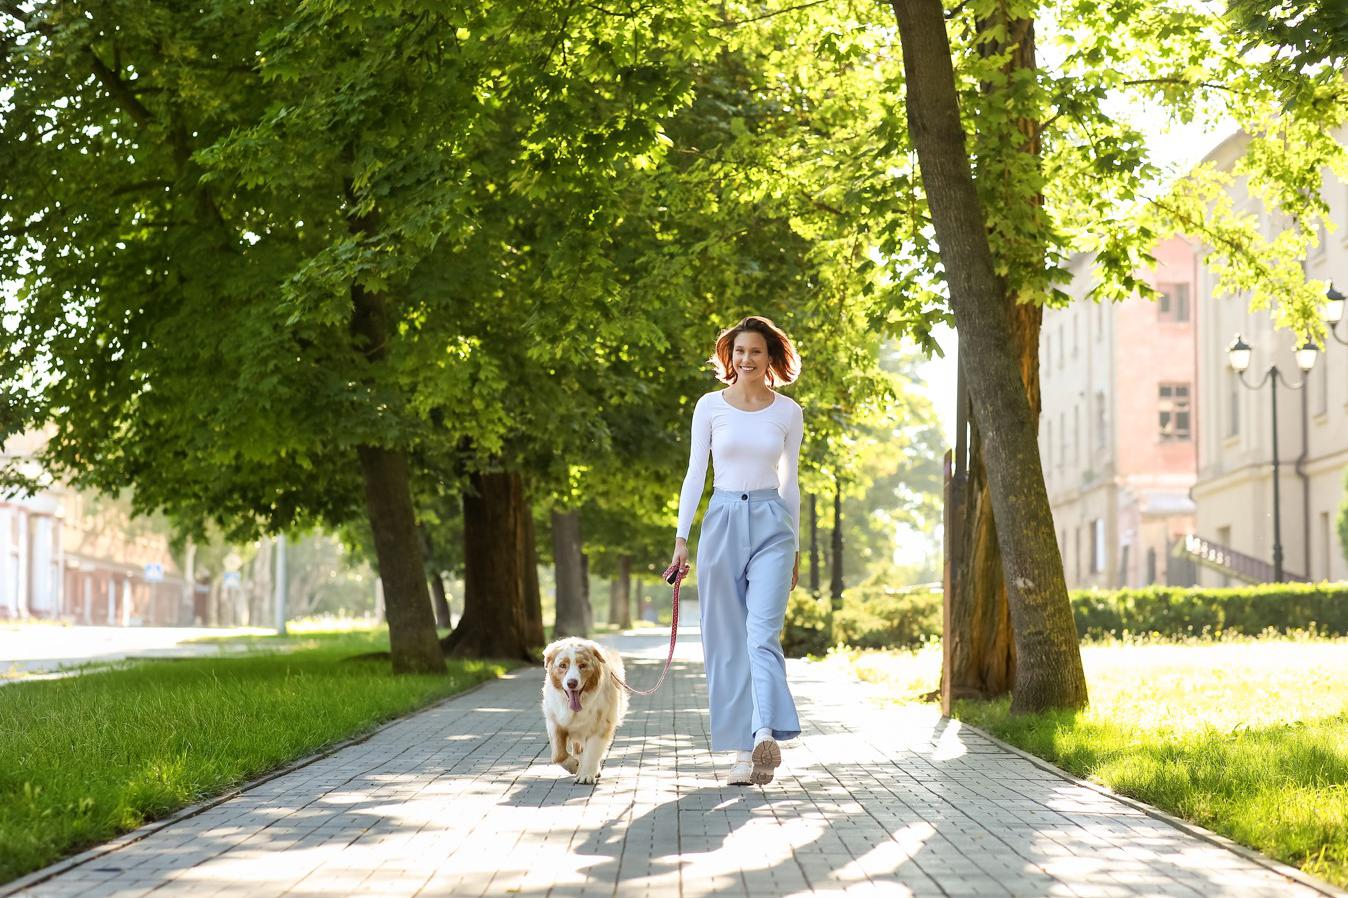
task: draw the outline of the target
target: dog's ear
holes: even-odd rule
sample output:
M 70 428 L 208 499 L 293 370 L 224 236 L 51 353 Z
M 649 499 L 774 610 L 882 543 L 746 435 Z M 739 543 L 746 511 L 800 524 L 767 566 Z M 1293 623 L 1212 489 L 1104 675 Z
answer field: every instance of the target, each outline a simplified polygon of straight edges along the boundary
M 589 649 L 588 652 L 589 657 L 597 666 L 603 666 L 606 662 L 602 652 L 594 649 Z
M 544 667 L 551 668 L 553 660 L 558 650 L 556 646 L 549 645 L 545 650 L 543 658 Z

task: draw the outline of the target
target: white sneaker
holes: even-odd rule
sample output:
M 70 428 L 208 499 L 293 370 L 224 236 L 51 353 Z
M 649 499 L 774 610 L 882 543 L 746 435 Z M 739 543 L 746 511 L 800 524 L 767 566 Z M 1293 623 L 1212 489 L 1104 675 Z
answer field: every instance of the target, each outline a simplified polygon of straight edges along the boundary
M 757 741 L 752 751 L 752 767 L 750 775 L 751 784 L 762 785 L 769 783 L 773 780 L 775 768 L 779 766 L 781 762 L 780 748 L 776 740 L 770 737 Z
M 750 761 L 735 762 L 731 767 L 728 774 L 727 781 L 728 785 L 751 785 L 753 782 L 752 777 L 754 769 L 754 764 Z

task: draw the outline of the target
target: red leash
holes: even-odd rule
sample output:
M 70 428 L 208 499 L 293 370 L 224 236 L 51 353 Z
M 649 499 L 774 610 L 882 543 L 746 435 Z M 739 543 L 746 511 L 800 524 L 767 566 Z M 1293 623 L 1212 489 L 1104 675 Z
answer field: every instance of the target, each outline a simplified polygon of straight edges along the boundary
M 633 694 L 645 696 L 652 695 L 659 689 L 667 675 L 671 665 L 677 638 L 677 631 L 679 616 L 679 595 L 681 582 L 686 573 L 686 569 L 672 564 L 664 572 L 662 576 L 673 585 L 672 611 L 670 641 L 669 650 L 663 669 L 655 686 L 648 690 L 639 690 L 629 685 L 610 670 L 611 676 L 622 688 Z

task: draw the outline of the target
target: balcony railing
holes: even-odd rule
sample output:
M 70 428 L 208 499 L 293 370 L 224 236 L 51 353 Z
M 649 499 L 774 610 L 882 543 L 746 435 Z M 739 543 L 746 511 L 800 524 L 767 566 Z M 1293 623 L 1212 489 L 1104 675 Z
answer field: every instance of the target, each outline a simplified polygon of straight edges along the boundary
M 1262 559 L 1239 552 L 1229 547 L 1217 544 L 1191 533 L 1186 535 L 1177 542 L 1172 554 L 1190 558 L 1197 564 L 1251 584 L 1274 582 L 1274 565 Z M 1307 582 L 1307 577 L 1283 569 L 1283 582 Z

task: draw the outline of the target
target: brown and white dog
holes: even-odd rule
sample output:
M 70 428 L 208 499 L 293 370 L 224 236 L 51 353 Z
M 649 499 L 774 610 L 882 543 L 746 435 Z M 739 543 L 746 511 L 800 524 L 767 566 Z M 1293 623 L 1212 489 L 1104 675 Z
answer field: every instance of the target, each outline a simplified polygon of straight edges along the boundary
M 611 745 L 615 732 L 627 711 L 628 695 L 614 680 L 610 672 L 622 679 L 625 675 L 622 658 L 616 650 L 579 637 L 566 637 L 555 641 L 546 647 L 544 654 L 546 675 L 542 691 L 542 707 L 554 761 L 576 776 L 576 783 L 591 784 L 598 782 L 601 765 Z

